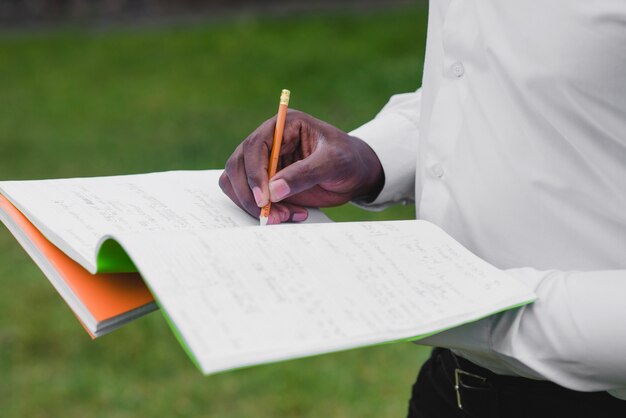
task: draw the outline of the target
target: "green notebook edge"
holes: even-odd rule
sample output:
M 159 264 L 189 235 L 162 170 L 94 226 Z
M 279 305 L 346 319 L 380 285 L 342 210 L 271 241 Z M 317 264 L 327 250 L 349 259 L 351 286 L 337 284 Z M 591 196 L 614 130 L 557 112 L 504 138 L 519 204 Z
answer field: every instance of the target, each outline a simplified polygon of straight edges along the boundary
M 97 255 L 97 267 L 98 273 L 110 273 L 133 272 L 139 273 L 144 283 L 152 295 L 168 326 L 177 340 L 179 344 L 195 366 L 202 372 L 202 368 L 184 338 L 155 294 L 149 283 L 145 280 L 144 276 L 136 267 L 134 263 L 122 245 L 112 237 L 107 237 L 100 245 Z
M 97 273 L 125 273 L 138 272 L 138 271 L 134 263 L 127 253 L 123 248 L 116 240 L 109 238 L 102 242 L 98 251 L 96 261 Z

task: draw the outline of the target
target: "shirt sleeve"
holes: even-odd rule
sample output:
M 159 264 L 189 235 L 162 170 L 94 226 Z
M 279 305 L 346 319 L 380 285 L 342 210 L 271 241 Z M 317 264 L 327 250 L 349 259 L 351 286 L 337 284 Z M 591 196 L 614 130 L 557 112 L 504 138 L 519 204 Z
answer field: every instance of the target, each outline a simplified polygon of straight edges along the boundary
M 568 388 L 581 391 L 608 391 L 618 398 L 626 398 L 626 304 L 623 299 L 626 294 L 626 270 L 581 272 L 545 271 L 524 268 L 507 271 L 535 288 L 538 299 L 532 304 L 496 315 L 434 335 L 418 342 L 422 344 L 447 347 L 459 352 L 463 356 L 497 373 L 522 376 L 533 379 L 549 380 Z
M 384 172 L 385 180 L 384 187 L 376 198 L 370 202 L 357 201 L 353 203 L 370 210 L 381 210 L 395 203 L 409 203 L 414 201 L 414 194 L 419 135 L 418 131 L 419 117 L 421 106 L 421 88 L 416 92 L 394 95 L 373 120 L 352 131 L 350 135 L 360 138 L 370 146 L 379 158 Z

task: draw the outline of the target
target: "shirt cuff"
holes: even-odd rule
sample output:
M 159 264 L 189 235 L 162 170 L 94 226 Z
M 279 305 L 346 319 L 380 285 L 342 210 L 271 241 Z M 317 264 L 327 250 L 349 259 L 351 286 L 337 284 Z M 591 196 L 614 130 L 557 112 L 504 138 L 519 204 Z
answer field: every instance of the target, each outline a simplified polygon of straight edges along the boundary
M 529 305 L 500 313 L 441 332 L 415 342 L 416 344 L 443 347 L 452 349 L 455 353 L 497 374 L 519 376 L 534 379 L 545 379 L 541 375 L 528 368 L 516 363 L 517 367 L 512 366 L 511 361 L 504 363 L 501 357 L 493 348 L 493 333 L 499 318 L 503 315 L 507 315 L 515 317 L 519 316 Z M 514 268 L 505 271 L 532 289 L 537 289 L 544 278 L 553 272 L 549 271 L 541 272 L 531 268 Z
M 417 160 L 417 153 L 416 146 L 418 138 L 418 130 L 413 121 L 399 113 L 382 113 L 372 120 L 351 132 L 350 135 L 359 138 L 369 145 L 380 160 L 384 172 L 385 180 L 383 188 L 377 197 L 372 202 L 352 201 L 358 206 L 371 210 L 381 210 L 393 204 L 400 203 L 412 203 L 414 199 L 415 176 Z

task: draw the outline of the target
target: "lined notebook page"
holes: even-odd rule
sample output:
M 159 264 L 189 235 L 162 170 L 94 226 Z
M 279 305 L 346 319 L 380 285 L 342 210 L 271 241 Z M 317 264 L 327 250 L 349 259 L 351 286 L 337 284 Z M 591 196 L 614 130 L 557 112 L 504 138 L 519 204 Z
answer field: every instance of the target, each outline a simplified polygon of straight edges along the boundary
M 129 232 L 224 228 L 255 225 L 259 223 L 235 205 L 219 188 L 218 180 L 222 170 L 206 170 L 202 171 L 178 171 L 121 176 L 27 181 L 14 181 L 0 182 L 0 190 L 48 239 L 91 272 L 95 272 L 97 244 L 104 235 Z M 310 210 L 310 222 L 330 221 L 319 210 Z
M 530 301 L 535 297 L 524 285 L 476 257 L 432 224 L 422 221 L 300 225 L 213 231 L 182 231 L 170 234 L 167 242 L 158 235 L 121 235 L 116 237 L 126 249 L 201 366 L 204 374 L 247 365 L 343 349 L 421 335 L 479 318 L 514 305 Z

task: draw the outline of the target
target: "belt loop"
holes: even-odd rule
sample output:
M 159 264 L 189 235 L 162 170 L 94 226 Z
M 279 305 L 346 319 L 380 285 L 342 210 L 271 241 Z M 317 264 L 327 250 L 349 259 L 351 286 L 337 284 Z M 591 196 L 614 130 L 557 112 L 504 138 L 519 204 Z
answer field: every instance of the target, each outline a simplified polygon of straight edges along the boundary
M 461 393 L 461 380 L 463 376 L 472 377 L 481 381 L 486 382 L 486 380 L 483 376 L 479 376 L 465 371 L 458 367 L 458 361 L 453 357 L 457 365 L 454 370 L 454 387 L 456 395 L 457 407 L 461 410 L 463 410 L 463 397 Z M 493 392 L 493 388 L 489 393 Z M 490 398 L 492 397 L 490 394 Z M 454 356 L 454 354 L 451 355 Z

